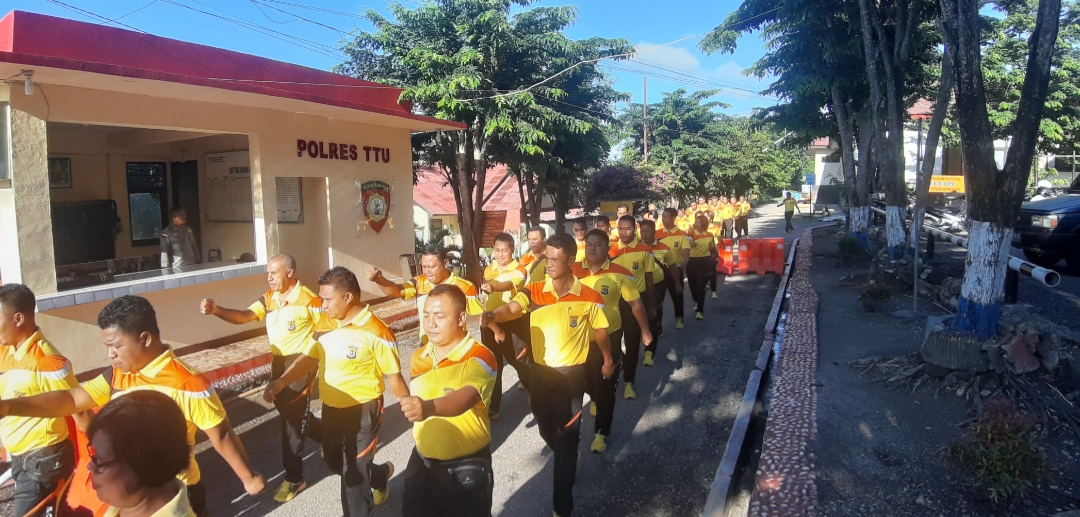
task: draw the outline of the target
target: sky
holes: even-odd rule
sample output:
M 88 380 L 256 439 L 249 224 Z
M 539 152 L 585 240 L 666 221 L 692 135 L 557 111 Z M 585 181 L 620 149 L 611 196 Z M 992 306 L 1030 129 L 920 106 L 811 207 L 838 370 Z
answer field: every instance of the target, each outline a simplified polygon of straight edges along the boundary
M 108 0 L 6 0 L 4 10 L 21 10 L 104 24 L 108 24 L 102 17 L 152 34 L 242 52 L 319 69 L 329 69 L 345 59 L 336 49 L 355 30 L 371 30 L 371 26 L 358 15 L 369 7 L 387 13 L 388 0 L 365 0 L 361 3 L 350 0 Z M 735 53 L 707 56 L 697 48 L 702 35 L 720 24 L 738 5 L 738 0 L 684 0 L 661 2 L 641 0 L 543 0 L 539 5 L 576 5 L 580 20 L 566 31 L 570 37 L 581 39 L 596 36 L 627 39 L 641 51 L 631 61 L 609 62 L 602 67 L 611 74 L 617 90 L 631 94 L 633 102 L 642 102 L 643 76 L 648 75 L 648 102 L 659 102 L 662 93 L 684 88 L 690 91 L 719 88 L 724 90 L 714 98 L 732 106 L 718 111 L 734 115 L 750 113 L 754 108 L 773 105 L 775 100 L 752 93 L 765 89 L 770 81 L 744 76 L 741 72 L 764 54 L 763 43 L 757 35 L 744 35 Z M 418 0 L 400 0 L 407 7 L 417 5 Z

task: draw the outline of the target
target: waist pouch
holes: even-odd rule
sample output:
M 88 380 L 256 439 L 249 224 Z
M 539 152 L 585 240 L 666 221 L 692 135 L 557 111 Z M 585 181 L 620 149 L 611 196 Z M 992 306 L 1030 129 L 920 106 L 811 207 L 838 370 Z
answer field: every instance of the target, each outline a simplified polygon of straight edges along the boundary
M 41 484 L 47 484 L 61 481 L 71 475 L 75 466 L 75 456 L 74 447 L 71 440 L 65 440 L 57 444 L 33 450 L 17 458 L 22 464 L 23 471 L 34 481 Z
M 468 492 L 487 489 L 492 483 L 492 477 L 490 461 L 487 457 L 478 457 L 474 456 L 461 459 L 444 461 L 425 458 L 423 460 L 428 469 L 449 492 L 453 493 Z

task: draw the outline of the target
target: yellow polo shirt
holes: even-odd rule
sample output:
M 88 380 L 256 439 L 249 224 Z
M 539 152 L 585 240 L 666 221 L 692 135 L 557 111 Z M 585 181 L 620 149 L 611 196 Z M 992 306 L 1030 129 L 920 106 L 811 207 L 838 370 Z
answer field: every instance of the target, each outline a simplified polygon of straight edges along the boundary
M 794 212 L 796 209 L 797 201 L 793 198 L 785 198 L 783 202 L 784 207 L 786 212 Z
M 656 235 L 656 239 L 663 243 L 671 249 L 677 257 L 678 261 L 681 263 L 683 255 L 683 250 L 688 248 L 692 243 L 685 230 L 680 229 L 676 229 L 672 231 L 666 230 L 659 230 Z
M 681 215 L 676 218 L 675 223 L 678 230 L 682 231 L 686 231 L 693 226 L 693 215 Z
M 493 292 L 488 295 L 485 305 L 485 311 L 493 311 L 509 302 L 520 288 L 525 284 L 526 276 L 526 270 L 515 260 L 513 260 L 504 267 L 500 267 L 497 262 L 493 262 L 484 270 L 484 280 L 487 282 L 510 282 L 514 285 L 512 290 L 501 292 Z
M 745 217 L 749 215 L 752 210 L 752 205 L 748 202 L 736 202 L 737 212 L 737 217 Z
M 111 400 L 132 391 L 141 390 L 153 390 L 167 395 L 177 403 L 187 420 L 187 440 L 192 450 L 189 468 L 178 476 L 188 486 L 198 483 L 202 477 L 194 452 L 196 430 L 208 430 L 216 427 L 226 419 L 225 410 L 210 381 L 204 376 L 177 358 L 172 349 L 167 350 L 137 372 L 124 373 L 114 366 L 97 377 L 80 385 L 100 408 Z
M 347 408 L 381 398 L 385 390 L 383 376 L 400 373 L 400 364 L 395 336 L 389 327 L 372 313 L 369 306 L 365 306 L 362 311 L 349 321 L 343 321 L 339 327 L 326 333 L 317 334 L 309 347 L 301 353 L 319 360 L 319 381 L 320 397 L 327 406 L 335 408 Z
M 0 361 L 0 398 L 5 400 L 70 389 L 78 384 L 73 372 L 71 363 L 44 338 L 39 330 L 18 347 L 4 347 Z M 44 418 L 10 416 L 0 419 L 0 442 L 11 455 L 22 455 L 33 450 L 57 444 L 68 438 L 67 424 L 64 418 Z
M 657 268 L 655 260 L 647 247 L 636 239 L 630 245 L 626 245 L 620 240 L 609 248 L 609 256 L 613 262 L 631 271 L 635 278 L 635 285 L 639 292 L 645 292 L 646 288 L 645 275 L 654 273 Z
M 691 258 L 710 257 L 710 245 L 714 245 L 716 241 L 714 235 L 709 231 L 699 232 L 694 228 L 687 233 L 693 244 L 690 253 Z
M 665 277 L 665 272 L 663 268 L 669 268 L 672 266 L 680 264 L 682 260 L 681 250 L 677 257 L 674 251 L 669 247 L 657 239 L 652 245 L 642 243 L 652 254 L 656 263 L 661 267 L 654 268 L 653 278 L 654 284 L 663 281 Z
M 538 364 L 555 368 L 584 364 L 594 329 L 610 327 L 605 315 L 603 298 L 598 292 L 584 285 L 575 278 L 573 285 L 565 296 L 558 296 L 550 278 L 543 282 L 525 285 L 529 298 L 524 300 L 525 292 L 520 293 L 515 299 L 525 310 L 531 310 L 531 341 L 534 359 Z
M 598 292 L 603 299 L 603 310 L 608 322 L 607 332 L 612 333 L 621 329 L 621 315 L 619 305 L 620 297 L 628 302 L 640 299 L 640 294 L 635 287 L 634 275 L 627 269 L 608 260 L 594 273 L 586 262 L 577 263 L 572 266 L 572 271 L 575 277 L 584 285 Z
M 307 346 L 316 328 L 321 315 L 322 299 L 309 289 L 298 282 L 288 293 L 269 291 L 248 307 L 260 320 L 266 322 L 267 335 L 273 354 L 286 357 L 298 354 Z
M 424 307 L 428 295 L 437 284 L 433 282 L 424 275 L 420 275 L 411 280 L 403 283 L 403 297 L 407 300 L 415 298 L 417 302 L 419 321 L 419 336 L 423 342 L 426 333 L 424 323 Z M 441 283 L 456 286 L 465 294 L 467 301 L 466 310 L 467 314 L 474 316 L 482 314 L 483 308 L 478 299 L 478 291 L 473 283 L 459 277 L 454 272 Z
M 435 400 L 451 392 L 468 387 L 474 388 L 481 396 L 481 402 L 461 415 L 451 417 L 441 417 L 435 416 L 413 424 L 413 434 L 417 449 L 423 457 L 440 460 L 451 460 L 473 454 L 487 446 L 491 442 L 490 425 L 487 410 L 495 384 L 497 364 L 494 354 L 479 342 L 467 336 L 442 359 L 436 362 L 433 344 L 429 344 L 412 356 L 410 390 L 411 394 L 425 400 Z
M 585 253 L 586 243 L 583 241 L 576 241 L 577 247 L 577 251 L 576 255 L 575 262 L 580 262 L 585 259 Z
M 546 256 L 542 254 L 536 255 L 530 250 L 525 253 L 519 261 L 519 265 L 526 271 L 526 279 L 525 283 L 541 282 L 547 278 L 546 269 Z M 583 243 L 577 243 L 581 253 L 584 253 Z

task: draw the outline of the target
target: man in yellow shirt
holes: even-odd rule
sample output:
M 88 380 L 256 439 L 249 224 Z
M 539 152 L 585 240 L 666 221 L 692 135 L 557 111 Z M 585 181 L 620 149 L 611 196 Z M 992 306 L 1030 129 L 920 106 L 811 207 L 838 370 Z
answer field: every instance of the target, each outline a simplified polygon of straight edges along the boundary
M 446 284 L 459 288 L 468 299 L 468 311 L 470 315 L 477 316 L 482 313 L 483 309 L 478 299 L 478 291 L 472 282 L 460 277 L 449 269 L 450 264 L 448 252 L 444 247 L 429 247 L 424 249 L 421 255 L 421 274 L 400 284 L 395 283 L 385 278 L 382 271 L 377 268 L 372 268 L 367 275 L 368 280 L 377 284 L 382 292 L 388 296 L 400 297 L 407 300 L 416 298 L 420 326 L 418 334 L 422 344 L 426 339 L 423 307 L 429 292 L 437 285 Z
M 504 341 L 496 341 L 493 334 L 489 329 L 481 328 L 481 342 L 496 355 L 498 365 L 496 383 L 488 410 L 490 419 L 499 419 L 502 399 L 502 372 L 507 363 L 516 370 L 522 387 L 529 389 L 528 360 L 530 339 L 528 318 L 522 317 L 505 325 L 512 338 Z M 484 309 L 488 312 L 494 311 L 509 302 L 526 281 L 527 272 L 513 257 L 515 245 L 513 237 L 507 233 L 501 233 L 495 237 L 493 245 L 493 262 L 484 270 L 484 281 L 480 288 L 487 296 Z
M 650 329 L 653 341 L 645 347 L 645 357 L 642 365 L 652 366 L 658 349 L 658 342 L 663 332 L 662 326 L 664 299 L 670 283 L 674 282 L 674 278 L 679 278 L 679 285 L 674 287 L 680 298 L 682 290 L 681 280 L 682 276 L 681 265 L 683 256 L 682 249 L 677 250 L 673 249 L 658 239 L 654 221 L 642 220 L 640 227 L 642 238 L 641 243 L 652 253 L 657 265 L 654 275 L 654 314 L 650 322 Z
M 546 245 L 546 232 L 544 228 L 540 227 L 533 227 L 527 230 L 527 242 L 530 249 L 519 259 L 519 265 L 525 269 L 526 275 L 526 283 L 533 283 L 543 281 L 546 277 L 546 259 L 545 255 Z
M 358 280 L 350 270 L 339 266 L 328 271 L 319 278 L 319 293 L 327 316 L 340 322 L 336 329 L 323 333 L 316 333 L 315 337 L 280 378 L 268 384 L 263 399 L 270 401 L 289 385 L 318 371 L 320 397 L 323 401 L 322 441 L 325 461 L 330 470 L 341 477 L 341 503 L 344 517 L 366 517 L 371 515 L 374 506 L 385 502 L 389 490 L 387 482 L 394 472 L 393 464 L 373 465 L 383 409 L 384 378 L 399 400 L 411 394 L 401 374 L 396 339 L 391 329 L 373 313 L 368 305 L 362 302 Z
M 639 292 L 645 306 L 648 317 L 646 321 L 654 316 L 655 300 L 654 273 L 657 268 L 655 259 L 649 250 L 636 237 L 636 222 L 632 216 L 627 216 L 619 220 L 618 225 L 620 239 L 608 249 L 612 262 L 631 271 L 635 277 L 635 286 Z M 648 326 L 641 327 L 634 318 L 628 306 L 624 305 L 620 307 L 622 319 L 624 354 L 623 372 L 624 388 L 624 398 L 629 399 L 637 398 L 633 387 L 643 337 L 652 338 L 651 334 L 643 332 Z M 648 347 L 652 344 L 651 339 L 643 343 Z
M 526 285 L 510 303 L 483 315 L 481 324 L 495 332 L 498 341 L 507 338 L 499 323 L 513 320 L 525 312 L 531 312 L 532 353 L 533 359 L 530 375 L 530 405 L 541 436 L 554 454 L 554 478 L 553 507 L 555 516 L 571 516 L 573 509 L 573 487 L 575 483 L 587 357 L 590 343 L 594 338 L 605 361 L 601 370 L 604 378 L 612 378 L 615 370 L 606 329 L 609 325 L 603 310 L 603 299 L 599 293 L 577 281 L 572 272 L 572 256 L 576 247 L 573 239 L 564 233 L 548 237 L 546 254 L 548 279 L 544 282 Z
M 412 395 L 401 399 L 400 408 L 413 426 L 414 448 L 404 475 L 402 517 L 490 517 L 494 479 L 491 466 L 490 425 L 486 408 L 494 388 L 497 364 L 494 354 L 471 337 L 463 328 L 466 317 L 466 301 L 464 295 L 448 286 L 438 286 L 430 292 L 425 308 L 428 343 L 412 356 L 410 390 Z
M 679 260 L 679 275 L 675 276 L 673 271 L 669 269 L 667 289 L 672 299 L 677 329 L 684 329 L 684 309 L 683 286 L 687 263 L 690 257 L 690 249 L 692 244 L 686 232 L 681 228 L 681 224 L 676 224 L 678 210 L 668 207 L 662 213 L 665 229 L 657 231 L 656 238 L 670 248 Z
M 621 307 L 627 303 L 640 328 L 648 329 L 646 312 L 635 283 L 634 275 L 631 271 L 610 261 L 607 254 L 609 248 L 607 236 L 598 230 L 591 230 L 587 237 L 587 261 L 574 264 L 572 272 L 582 284 L 600 293 L 604 303 L 603 310 L 608 323 L 607 334 L 611 343 L 620 343 L 622 336 L 622 326 Z M 590 450 L 599 453 L 605 452 L 611 431 L 618 379 L 618 369 L 609 379 L 602 375 L 603 356 L 594 339 L 587 356 L 586 390 L 593 402 L 589 411 L 595 418 L 595 436 Z M 611 349 L 612 361 L 619 367 L 622 357 L 620 347 L 614 345 Z M 652 341 L 651 335 L 646 339 Z
M 192 509 L 198 516 L 206 515 L 206 488 L 201 483 L 201 473 L 194 454 L 195 432 L 200 429 L 208 436 L 213 447 L 243 483 L 247 494 L 256 495 L 265 488 L 265 479 L 252 469 L 242 443 L 231 427 L 221 401 L 207 378 L 183 363 L 161 339 L 154 309 L 147 300 L 136 296 L 123 296 L 112 301 L 102 309 L 97 322 L 112 366 L 97 377 L 71 389 L 0 401 L 0 416 L 26 416 L 46 418 L 58 418 L 84 412 L 104 405 L 112 399 L 134 390 L 149 389 L 169 395 L 178 405 L 186 418 L 188 443 L 192 448 L 190 467 L 179 477 L 187 486 Z M 76 472 L 76 482 L 82 482 L 84 473 Z M 81 415 L 89 420 L 93 415 Z
M 703 321 L 704 299 L 705 288 L 709 279 L 710 271 L 715 273 L 716 261 L 718 254 L 715 235 L 709 231 L 709 220 L 702 214 L 696 218 L 695 225 L 687 235 L 693 244 L 690 251 L 690 256 L 687 266 L 687 278 L 693 300 L 695 304 L 695 318 Z
M 578 218 L 573 223 L 572 229 L 577 246 L 577 250 L 575 258 L 575 262 L 579 262 L 585 259 L 585 239 L 586 235 L 589 230 L 586 220 L 583 218 Z
M 738 239 L 749 235 L 748 226 L 748 217 L 752 210 L 752 206 L 747 200 L 745 196 L 739 196 L 736 207 L 735 229 Z
M 785 197 L 781 204 L 776 206 L 784 206 L 785 212 L 785 233 L 792 233 L 794 230 L 792 223 L 792 219 L 794 215 L 795 211 L 799 211 L 801 215 L 801 209 L 799 209 L 797 202 L 792 196 L 791 192 L 787 192 Z
M 615 241 L 618 240 L 618 235 L 617 230 L 612 227 L 610 218 L 606 215 L 600 215 L 596 217 L 594 224 L 595 228 L 600 230 L 608 234 L 611 241 Z
M 211 299 L 202 300 L 200 308 L 203 315 L 212 315 L 226 322 L 237 325 L 264 320 L 272 354 L 271 379 L 277 379 L 300 355 L 301 351 L 312 337 L 321 315 L 321 299 L 296 278 L 297 264 L 292 256 L 281 254 L 271 258 L 267 265 L 267 278 L 269 290 L 245 310 L 237 310 L 220 307 Z M 283 390 L 273 402 L 280 415 L 280 426 L 284 480 L 275 495 L 275 501 L 282 503 L 290 501 L 307 486 L 304 480 L 303 459 L 306 436 L 318 441 L 321 434 L 319 420 L 310 413 L 310 398 L 315 379 L 312 375 Z
M 75 469 L 75 452 L 68 431 L 67 422 L 61 418 L 7 417 L 0 421 L 0 440 L 10 456 L 12 478 L 15 482 L 13 516 L 52 516 L 57 514 L 59 505 L 59 489 Z M 7 399 L 69 389 L 78 385 L 71 364 L 42 334 L 35 321 L 36 296 L 27 286 L 19 284 L 0 285 L 0 392 L 0 397 Z

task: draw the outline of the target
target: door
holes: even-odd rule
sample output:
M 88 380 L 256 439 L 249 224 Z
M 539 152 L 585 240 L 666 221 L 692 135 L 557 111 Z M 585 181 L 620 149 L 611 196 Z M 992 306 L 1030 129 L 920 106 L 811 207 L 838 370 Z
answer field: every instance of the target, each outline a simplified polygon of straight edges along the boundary
M 204 252 L 201 239 L 201 223 L 199 195 L 198 160 L 171 163 L 172 175 L 171 179 L 172 193 L 172 207 L 181 207 L 185 209 L 187 216 L 187 225 L 192 229 L 200 251 Z M 206 260 L 205 256 L 201 259 Z

